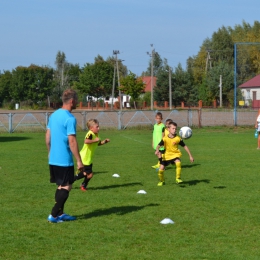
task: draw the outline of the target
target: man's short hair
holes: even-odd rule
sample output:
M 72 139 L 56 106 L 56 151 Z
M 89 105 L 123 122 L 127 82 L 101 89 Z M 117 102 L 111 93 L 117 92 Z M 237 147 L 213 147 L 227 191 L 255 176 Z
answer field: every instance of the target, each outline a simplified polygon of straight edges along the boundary
M 70 99 L 78 100 L 77 99 L 77 95 L 76 91 L 75 91 L 71 89 L 67 89 L 63 92 L 62 97 L 62 102 L 66 104 Z

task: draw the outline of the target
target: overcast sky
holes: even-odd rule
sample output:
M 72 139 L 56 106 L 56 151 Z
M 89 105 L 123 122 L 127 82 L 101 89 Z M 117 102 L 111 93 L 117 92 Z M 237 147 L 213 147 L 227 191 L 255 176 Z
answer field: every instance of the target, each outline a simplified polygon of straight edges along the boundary
M 222 26 L 229 26 L 233 27 L 238 24 L 242 24 L 243 20 L 252 25 L 256 20 L 260 21 L 260 0 L 184 0 L 180 1 L 172 0 L 0 0 L 0 71 L 15 69 L 18 66 L 28 66 L 32 64 L 55 67 L 55 57 L 59 50 L 65 53 L 68 62 L 82 66 L 86 63 L 93 63 L 96 56 L 100 55 L 105 59 L 113 54 L 113 50 L 119 50 L 118 58 L 123 60 L 128 69 L 138 75 L 147 70 L 150 58 L 147 52 L 151 52 L 151 43 L 160 56 L 168 60 L 168 64 L 174 68 L 180 63 L 185 69 L 187 57 L 197 54 L 204 40 L 209 37 Z

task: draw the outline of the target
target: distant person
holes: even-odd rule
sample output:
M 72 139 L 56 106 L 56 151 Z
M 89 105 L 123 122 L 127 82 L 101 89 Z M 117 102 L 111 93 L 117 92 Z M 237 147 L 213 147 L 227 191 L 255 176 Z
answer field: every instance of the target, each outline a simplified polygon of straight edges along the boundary
M 75 220 L 77 218 L 64 213 L 64 205 L 67 200 L 74 181 L 74 169 L 73 154 L 77 163 L 77 169 L 83 169 L 83 166 L 79 152 L 76 137 L 76 124 L 77 126 L 76 118 L 72 115 L 71 111 L 76 108 L 77 100 L 77 95 L 74 90 L 66 89 L 62 95 L 62 100 L 63 104 L 61 108 L 55 111 L 50 117 L 47 127 L 46 135 L 45 139 L 47 148 L 49 153 L 50 182 L 58 184 L 55 195 L 55 203 L 47 220 L 52 223 L 59 223 L 59 222 Z
M 258 115 L 259 116 L 257 116 L 255 124 L 255 128 L 257 129 L 258 135 L 258 144 L 257 149 L 260 149 L 260 111 Z
M 155 151 L 156 149 L 156 148 L 158 144 L 162 139 L 163 135 L 164 137 L 165 125 L 162 123 L 163 117 L 161 112 L 157 112 L 155 118 L 156 123 L 155 123 L 153 127 L 153 131 L 152 146 Z M 161 166 L 160 165 L 162 157 L 162 153 L 164 153 L 164 149 L 162 146 L 159 151 L 156 155 L 158 159 L 158 160 L 157 164 L 153 165 L 152 168 L 157 169 Z
M 164 168 L 170 164 L 175 164 L 176 166 L 176 183 L 179 184 L 183 182 L 181 179 L 181 161 L 180 156 L 181 158 L 182 154 L 178 148 L 178 145 L 182 146 L 188 154 L 190 158 L 190 161 L 193 162 L 194 160 L 191 154 L 189 149 L 185 144 L 183 140 L 176 134 L 177 130 L 177 124 L 174 122 L 169 122 L 169 124 L 168 128 L 169 134 L 163 137 L 161 141 L 157 146 L 156 148 L 156 152 L 154 153 L 158 154 L 159 152 L 160 147 L 164 146 L 165 150 L 164 157 L 161 163 L 158 173 L 159 181 L 158 186 L 162 186 L 165 185 L 164 174 Z
M 87 126 L 89 130 L 85 136 L 83 148 L 81 149 L 80 154 L 82 161 L 84 165 L 84 169 L 79 172 L 74 178 L 74 181 L 84 178 L 84 180 L 81 185 L 81 189 L 82 191 L 86 191 L 87 190 L 87 186 L 89 182 L 93 176 L 93 169 L 92 171 L 93 163 L 93 159 L 97 146 L 103 145 L 111 141 L 109 140 L 111 139 L 105 139 L 101 142 L 101 138 L 99 135 L 99 124 L 98 120 L 94 119 L 90 119 L 87 123 Z

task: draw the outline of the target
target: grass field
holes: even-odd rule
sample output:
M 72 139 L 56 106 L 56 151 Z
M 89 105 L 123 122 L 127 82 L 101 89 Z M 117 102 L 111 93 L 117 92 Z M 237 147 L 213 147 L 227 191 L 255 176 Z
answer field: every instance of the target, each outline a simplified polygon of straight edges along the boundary
M 187 154 L 183 149 L 182 166 L 182 177 L 184 184 L 175 185 L 175 166 L 169 167 L 165 170 L 166 186 L 157 187 L 157 172 L 150 167 L 157 162 L 151 146 L 151 130 L 129 130 L 121 131 L 111 130 L 101 131 L 102 138 L 111 138 L 111 143 L 98 148 L 94 160 L 94 176 L 89 185 L 89 190 L 84 193 L 79 189 L 80 181 L 75 183 L 65 207 L 66 213 L 77 216 L 77 221 L 49 224 L 46 219 L 54 203 L 55 184 L 49 184 L 49 174 L 47 160 L 47 153 L 44 140 L 44 133 L 30 133 L 0 134 L 0 209 L 0 259 L 154 259 L 260 259 L 259 242 L 260 225 L 259 202 L 259 164 L 260 150 L 256 149 L 257 141 L 254 137 L 254 129 L 242 128 L 219 128 L 194 129 L 192 138 L 186 141 L 196 162 L 191 165 Z M 171 218 L 175 224 L 163 225 L 159 223 L 165 218 Z M 78 132 L 78 140 L 81 148 L 85 132 Z M 140 189 L 145 190 L 147 194 L 136 194 Z M 120 178 L 111 177 L 114 173 L 118 173 Z

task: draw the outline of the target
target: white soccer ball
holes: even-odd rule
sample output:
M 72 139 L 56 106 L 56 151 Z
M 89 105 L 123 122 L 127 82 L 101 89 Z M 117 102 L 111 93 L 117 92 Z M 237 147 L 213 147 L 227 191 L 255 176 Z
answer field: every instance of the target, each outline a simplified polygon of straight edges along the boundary
M 182 127 L 181 128 L 179 131 L 179 136 L 183 139 L 188 139 L 192 137 L 192 129 L 190 127 L 186 126 Z

